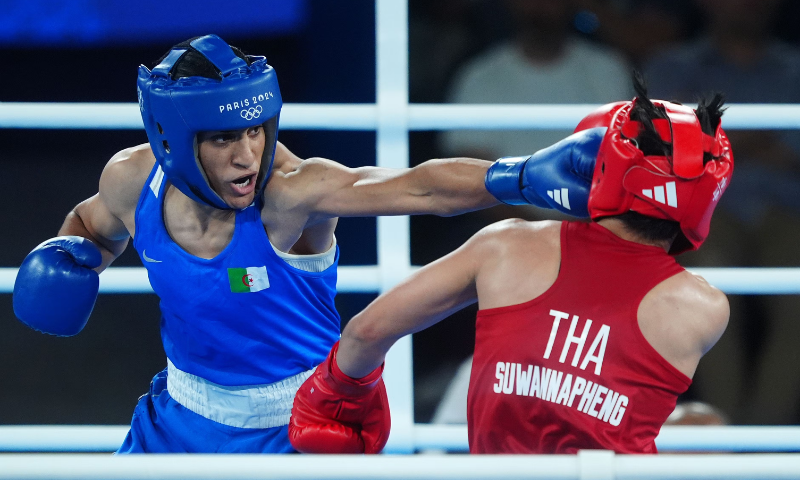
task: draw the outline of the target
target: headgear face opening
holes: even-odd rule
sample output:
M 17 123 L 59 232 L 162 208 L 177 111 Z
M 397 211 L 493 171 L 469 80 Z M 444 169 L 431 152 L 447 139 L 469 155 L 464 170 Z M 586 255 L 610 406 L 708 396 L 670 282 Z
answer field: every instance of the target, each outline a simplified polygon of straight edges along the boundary
M 713 212 L 722 194 L 729 184 L 733 170 L 733 158 L 730 142 L 719 124 L 712 136 L 704 133 L 694 111 L 686 106 L 664 101 L 652 100 L 653 104 L 665 112 L 668 119 L 652 119 L 659 137 L 673 147 L 671 156 L 644 155 L 635 141 L 642 127 L 640 122 L 631 119 L 630 114 L 636 100 L 629 102 L 621 102 L 605 105 L 582 120 L 574 131 L 597 127 L 608 127 L 597 156 L 588 205 L 589 213 L 592 219 L 617 215 L 632 211 L 651 217 L 675 221 L 680 225 L 681 232 L 673 243 L 669 253 L 673 255 L 698 248 L 707 237 Z M 705 153 L 712 159 L 704 163 Z
M 144 125 L 153 153 L 169 181 L 183 193 L 196 201 L 221 209 L 231 209 L 212 188 L 198 157 L 197 133 L 207 131 L 227 131 L 240 130 L 263 125 L 266 138 L 259 174 L 256 179 L 256 199 L 263 191 L 272 168 L 277 138 L 278 124 L 282 101 L 275 71 L 263 57 L 249 57 L 250 63 L 237 56 L 226 42 L 216 35 L 208 35 L 193 40 L 188 47 L 174 47 L 152 71 L 143 66 L 139 67 L 137 86 L 139 104 Z M 196 76 L 173 79 L 170 73 L 176 63 L 190 49 L 200 53 L 219 70 L 219 78 L 213 79 Z

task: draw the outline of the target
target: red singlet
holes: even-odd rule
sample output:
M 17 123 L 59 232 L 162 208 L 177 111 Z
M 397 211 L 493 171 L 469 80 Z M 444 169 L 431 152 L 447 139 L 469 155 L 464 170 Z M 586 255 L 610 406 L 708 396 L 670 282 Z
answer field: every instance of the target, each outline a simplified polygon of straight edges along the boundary
M 595 223 L 563 222 L 561 230 L 561 265 L 557 280 L 545 293 L 526 303 L 478 311 L 476 345 L 468 397 L 469 444 L 471 453 L 573 453 L 580 449 L 607 449 L 622 453 L 656 453 L 655 439 L 662 425 L 675 406 L 678 395 L 685 391 L 692 381 L 667 362 L 645 339 L 638 325 L 637 311 L 643 297 L 658 283 L 684 270 L 664 250 L 623 240 Z

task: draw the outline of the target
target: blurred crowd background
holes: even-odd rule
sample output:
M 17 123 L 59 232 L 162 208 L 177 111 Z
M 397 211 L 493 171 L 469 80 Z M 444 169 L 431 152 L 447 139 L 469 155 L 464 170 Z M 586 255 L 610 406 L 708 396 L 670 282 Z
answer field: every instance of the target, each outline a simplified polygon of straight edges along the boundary
M 781 0 L 409 0 L 410 102 L 417 103 L 605 103 L 632 98 L 631 70 L 643 71 L 652 97 L 690 103 L 717 90 L 725 93 L 729 103 L 797 103 L 800 93 L 800 2 Z M 75 102 L 136 102 L 135 77 L 139 63 L 150 66 L 173 44 L 197 35 L 216 33 L 248 53 L 265 55 L 276 69 L 285 103 L 371 103 L 375 101 L 375 8 L 372 1 L 292 0 L 257 2 L 119 2 L 32 0 L 26 2 L 0 0 L 0 88 L 0 101 Z M 166 361 L 160 342 L 158 300 L 154 295 L 101 295 L 86 330 L 74 338 L 53 338 L 29 330 L 14 319 L 10 294 L 0 294 L 0 424 L 128 424 L 136 400 Z M 732 296 L 730 326 L 718 345 L 703 359 L 693 384 L 682 400 L 707 401 L 733 424 L 792 424 L 800 422 L 800 325 L 800 296 Z M 55 234 L 67 212 L 77 203 L 95 193 L 102 166 L 117 150 L 147 141 L 143 130 L 0 130 L 0 223 L 4 231 L 0 267 L 16 267 L 35 245 Z M 678 258 L 684 266 L 800 266 L 800 134 L 796 131 L 740 131 L 729 132 L 737 165 L 734 178 L 715 215 L 709 239 L 700 251 Z M 458 406 L 435 410 L 453 376 L 466 368 L 474 343 L 475 306 L 414 336 L 415 420 L 458 421 Z M 411 165 L 434 157 L 469 156 L 488 159 L 528 154 L 553 143 L 570 131 L 499 131 L 411 132 Z M 551 212 L 532 208 L 500 207 L 452 218 L 412 217 L 412 263 L 423 266 L 456 248 L 481 227 L 503 218 L 560 218 Z M 279 139 L 300 157 L 323 156 L 354 167 L 375 164 L 375 132 L 281 131 Z M 337 231 L 343 266 L 376 263 L 375 219 L 343 219 Z M 348 293 L 337 300 L 343 324 L 375 297 Z M 114 266 L 139 266 L 138 258 L 130 247 Z

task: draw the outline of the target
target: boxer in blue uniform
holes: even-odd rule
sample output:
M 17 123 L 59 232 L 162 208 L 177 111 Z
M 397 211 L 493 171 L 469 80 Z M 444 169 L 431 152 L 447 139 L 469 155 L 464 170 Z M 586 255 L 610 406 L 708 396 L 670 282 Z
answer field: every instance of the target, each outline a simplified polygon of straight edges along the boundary
M 168 363 L 135 408 L 130 431 L 119 452 L 293 452 L 286 431 L 295 392 L 340 336 L 340 320 L 334 306 L 338 251 L 334 231 L 339 216 L 423 214 L 453 215 L 502 203 L 532 203 L 585 217 L 590 182 L 602 131 L 581 132 L 531 156 L 505 159 L 494 163 L 475 159 L 431 160 L 411 169 L 349 168 L 322 158 L 301 160 L 276 140 L 282 102 L 276 74 L 263 57 L 246 56 L 212 34 L 175 45 L 152 71 L 142 65 L 138 78 L 138 99 L 149 143 L 122 150 L 109 161 L 100 178 L 99 192 L 71 210 L 57 236 L 36 247 L 22 263 L 15 283 L 13 302 L 16 317 L 38 331 L 61 336 L 77 335 L 89 318 L 98 292 L 98 276 L 125 248 L 131 238 L 162 304 L 161 332 Z M 560 203 L 552 197 L 557 189 Z

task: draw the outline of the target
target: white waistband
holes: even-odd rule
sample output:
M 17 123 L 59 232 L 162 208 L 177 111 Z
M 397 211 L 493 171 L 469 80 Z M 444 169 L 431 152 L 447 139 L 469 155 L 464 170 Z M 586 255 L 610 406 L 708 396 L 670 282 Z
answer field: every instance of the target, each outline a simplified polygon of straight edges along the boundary
M 171 397 L 189 410 L 211 420 L 225 425 L 242 428 L 269 428 L 282 426 L 288 424 L 295 394 L 304 381 L 313 373 L 314 368 L 272 384 L 241 386 L 223 386 L 180 370 L 168 359 L 167 389 Z

